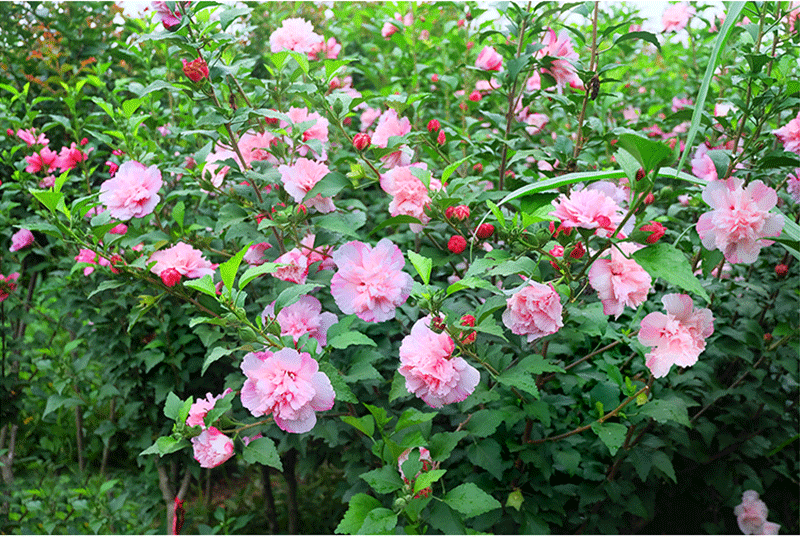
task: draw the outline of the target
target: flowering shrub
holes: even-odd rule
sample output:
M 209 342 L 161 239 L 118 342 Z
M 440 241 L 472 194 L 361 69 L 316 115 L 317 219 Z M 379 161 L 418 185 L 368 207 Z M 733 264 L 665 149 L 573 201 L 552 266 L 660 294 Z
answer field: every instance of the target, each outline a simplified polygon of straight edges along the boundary
M 12 4 L 0 94 L 3 251 L 0 285 L 3 372 L 0 456 L 5 484 L 3 533 L 61 531 L 23 518 L 38 508 L 21 486 L 34 486 L 47 468 L 99 469 L 101 475 L 136 472 L 164 503 L 163 531 L 204 533 L 309 533 L 370 534 L 718 533 L 797 533 L 798 494 L 784 488 L 797 474 L 798 320 L 798 49 L 795 3 L 674 4 L 650 21 L 625 4 L 315 4 L 273 5 L 155 2 L 137 13 L 132 5 Z M 110 519 L 71 522 L 65 512 L 63 532 L 145 531 Z M 238 483 L 226 505 L 210 511 L 221 483 Z M 97 498 L 98 515 L 107 516 L 125 500 Z M 272 475 L 285 478 L 285 505 L 276 505 Z M 690 520 L 665 519 L 661 509 L 680 507 Z

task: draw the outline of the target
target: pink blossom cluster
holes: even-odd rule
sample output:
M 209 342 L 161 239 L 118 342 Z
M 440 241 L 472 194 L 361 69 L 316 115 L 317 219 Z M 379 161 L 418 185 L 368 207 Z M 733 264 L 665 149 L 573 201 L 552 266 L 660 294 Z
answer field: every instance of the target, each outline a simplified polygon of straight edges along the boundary
M 278 323 L 281 336 L 291 335 L 296 345 L 301 336 L 308 334 L 312 338 L 318 341 L 320 346 L 324 347 L 327 343 L 327 330 L 338 321 L 337 315 L 329 312 L 322 312 L 322 305 L 318 299 L 309 295 L 302 295 L 297 302 L 281 309 L 276 316 L 274 312 L 274 302 L 266 307 L 262 313 L 262 322 L 265 327 L 273 316 Z
M 743 187 L 743 181 L 736 178 L 730 178 L 725 181 L 713 181 L 708 183 L 702 194 L 703 199 L 713 210 L 700 215 L 696 228 L 703 244 L 709 250 L 720 249 L 728 262 L 751 264 L 755 262 L 762 248 L 773 244 L 766 238 L 779 236 L 783 227 L 784 219 L 780 214 L 774 214 L 769 211 L 777 205 L 777 192 L 760 181 L 753 181 L 747 187 Z
M 10 293 L 16 290 L 17 286 L 17 281 L 20 277 L 20 273 L 12 273 L 7 276 L 0 274 L 0 302 L 5 301 L 9 297 Z
M 160 200 L 158 192 L 163 184 L 160 170 L 155 165 L 147 167 L 136 161 L 127 161 L 120 166 L 113 177 L 102 184 L 100 190 L 100 200 L 106 207 L 112 217 L 124 221 L 135 217 L 140 218 L 152 213 Z
M 696 11 L 695 7 L 690 5 L 685 2 L 669 6 L 664 12 L 662 16 L 663 32 L 676 32 L 685 28 L 691 18 L 695 15 Z
M 241 403 L 256 417 L 271 414 L 277 426 L 285 431 L 293 433 L 304 433 L 310 431 L 317 421 L 315 412 L 328 410 L 333 407 L 335 394 L 329 379 L 324 373 L 319 371 L 318 363 L 307 353 L 288 348 L 284 348 L 276 352 L 268 351 L 247 353 L 241 364 L 241 369 L 247 378 L 241 391 Z
M 748 490 L 743 493 L 742 502 L 734 508 L 734 513 L 737 518 L 737 524 L 744 535 L 777 535 L 780 528 L 779 524 L 773 523 L 767 521 L 768 509 L 766 505 L 760 498 L 759 494 L 753 490 Z
M 658 312 L 650 313 L 642 319 L 638 340 L 643 345 L 653 347 L 646 355 L 646 365 L 656 379 L 666 376 L 672 365 L 687 367 L 695 364 L 706 345 L 706 339 L 714 333 L 713 323 L 714 317 L 708 308 L 694 309 L 691 297 L 684 294 L 667 294 L 661 300 L 666 310 L 666 314 Z
M 390 108 L 381 114 L 376 127 L 371 137 L 371 141 L 373 146 L 381 148 L 389 148 L 388 141 L 390 137 L 401 136 L 408 134 L 411 130 L 411 123 L 407 117 L 400 118 L 396 111 Z M 411 151 L 408 147 L 404 145 L 397 151 L 385 156 L 381 159 L 385 168 L 392 168 L 410 164 L 411 158 Z
M 452 356 L 456 345 L 447 333 L 437 333 L 430 329 L 432 317 L 428 316 L 417 321 L 412 328 L 410 334 L 403 339 L 400 348 L 400 366 L 398 371 L 406 379 L 406 389 L 420 398 L 433 408 L 439 408 L 447 404 L 463 401 L 472 393 L 480 380 L 480 373 L 462 358 Z
M 287 18 L 281 22 L 281 27 L 277 29 L 271 34 L 269 39 L 270 45 L 270 50 L 274 53 L 286 50 L 293 51 L 299 53 L 308 54 L 312 53 L 319 42 L 324 42 L 323 37 L 315 33 L 311 23 L 301 18 Z
M 627 257 L 641 247 L 633 243 L 622 242 L 610 250 L 610 259 L 600 258 L 595 261 L 589 271 L 588 276 L 590 285 L 598 292 L 598 296 L 602 302 L 604 315 L 614 315 L 617 319 L 627 305 L 634 309 L 646 301 L 648 293 L 651 287 L 651 276 L 634 260 Z
M 200 251 L 185 243 L 179 242 L 172 247 L 154 252 L 147 263 L 156 261 L 150 271 L 160 276 L 165 285 L 172 287 L 183 277 L 194 279 L 213 274 L 217 266 L 205 259 Z
M 544 336 L 556 333 L 563 326 L 561 298 L 552 285 L 546 285 L 529 279 L 523 287 L 507 299 L 507 306 L 502 315 L 503 324 L 517 335 L 527 336 L 527 341 L 531 342 Z

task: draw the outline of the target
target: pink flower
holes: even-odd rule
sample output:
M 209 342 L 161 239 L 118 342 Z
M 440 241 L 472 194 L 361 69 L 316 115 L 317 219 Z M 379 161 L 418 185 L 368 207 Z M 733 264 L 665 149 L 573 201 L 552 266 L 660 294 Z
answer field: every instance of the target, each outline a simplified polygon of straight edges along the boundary
M 412 277 L 402 270 L 405 264 L 403 255 L 399 248 L 389 240 L 384 238 L 378 242 L 374 248 L 368 244 L 356 241 L 347 242 L 331 254 L 338 269 L 331 281 L 331 293 L 338 307 L 344 314 L 355 314 L 365 322 L 380 322 L 394 318 L 396 308 L 405 302 L 409 296 L 413 285 Z
M 36 135 L 36 128 L 32 128 L 28 130 L 21 129 L 17 131 L 16 136 L 24 142 L 30 147 L 32 147 L 37 144 L 45 145 L 49 144 L 49 140 L 44 133 Z
M 183 70 L 184 74 L 193 82 L 198 82 L 209 77 L 209 69 L 207 63 L 202 57 L 197 57 L 197 58 L 189 62 L 182 58 Z M 166 135 L 163 131 L 162 135 Z
M 309 337 L 316 339 L 323 348 L 327 343 L 327 330 L 338 321 L 337 315 L 329 312 L 322 312 L 322 306 L 318 299 L 309 295 L 303 295 L 297 302 L 282 309 L 275 317 L 281 329 L 281 336 L 291 335 L 295 343 L 305 334 L 309 334 Z M 274 302 L 266 307 L 262 313 L 262 319 L 265 326 L 268 322 L 268 318 L 274 316 Z
M 405 135 L 411 131 L 411 123 L 407 117 L 399 118 L 395 110 L 390 108 L 381 115 L 375 130 L 372 136 L 372 145 L 382 148 L 388 148 L 388 141 L 389 137 Z
M 325 411 L 333 408 L 335 393 L 327 376 L 319 370 L 318 363 L 307 353 L 302 353 L 290 348 L 285 348 L 273 353 L 269 351 L 247 353 L 241 364 L 241 369 L 247 378 L 241 391 L 241 402 L 255 417 L 272 414 L 276 425 L 283 430 L 292 433 L 302 433 L 310 431 L 316 423 L 315 411 Z
M 177 244 L 167 249 L 154 252 L 148 261 L 148 263 L 155 261 L 156 263 L 150 270 L 159 277 L 164 270 L 173 269 L 183 276 L 194 279 L 201 278 L 206 275 L 212 275 L 217 266 L 205 259 L 200 251 L 187 244 L 179 241 Z
M 315 185 L 327 175 L 330 171 L 324 163 L 303 158 L 298 158 L 293 165 L 281 165 L 277 167 L 286 191 L 297 203 L 301 203 L 313 208 L 322 213 L 327 213 L 335 211 L 335 206 L 331 197 L 323 197 L 320 193 L 304 201 L 306 194 L 313 189 Z
M 686 27 L 691 17 L 695 15 L 696 11 L 695 7 L 691 6 L 686 3 L 680 3 L 668 7 L 662 15 L 663 32 L 679 31 Z
M 777 203 L 777 192 L 759 181 L 753 181 L 746 188 L 742 188 L 743 181 L 736 178 L 730 178 L 726 181 L 709 182 L 703 192 L 702 198 L 713 210 L 700 216 L 696 228 L 703 244 L 709 250 L 720 249 L 729 262 L 750 264 L 755 262 L 762 248 L 773 244 L 765 237 L 776 237 L 780 235 L 784 222 L 784 217 L 769 212 Z
M 217 401 L 233 391 L 232 389 L 226 388 L 224 392 L 214 397 L 211 393 L 207 393 L 206 399 L 197 399 L 194 404 L 190 407 L 189 414 L 186 421 L 186 425 L 191 426 L 200 426 L 205 428 L 204 420 L 208 412 L 213 409 Z
M 639 231 L 650 232 L 651 234 L 647 236 L 645 242 L 649 244 L 656 243 L 666 232 L 666 230 L 661 223 L 652 221 L 648 224 L 641 226 Z
M 705 144 L 701 144 L 698 148 L 691 162 L 692 172 L 696 177 L 709 181 L 718 181 L 718 176 L 715 164 L 707 152 L 709 150 Z
M 59 168 L 62 173 L 70 169 L 74 169 L 78 163 L 85 161 L 88 157 L 86 153 L 77 148 L 77 144 L 72 141 L 70 148 L 62 147 L 61 151 L 56 162 L 54 164 L 55 167 Z
M 266 263 L 266 259 L 263 254 L 272 247 L 270 243 L 265 241 L 253 245 L 249 248 L 243 257 L 245 262 L 252 266 L 257 266 Z
M 432 203 L 429 194 L 429 190 L 421 180 L 412 173 L 411 168 L 427 169 L 427 165 L 423 163 L 418 163 L 408 166 L 402 166 L 393 168 L 380 176 L 380 185 L 383 190 L 393 197 L 389 207 L 389 213 L 394 217 L 400 215 L 408 215 L 419 219 L 422 225 L 412 224 L 411 229 L 415 232 L 420 232 L 423 225 L 428 223 L 430 219 L 425 212 L 426 207 Z M 431 177 L 429 187 L 434 191 L 442 189 L 442 184 L 438 179 Z
M 316 273 L 322 270 L 334 270 L 336 266 L 332 259 L 330 254 L 332 249 L 331 245 L 314 248 L 315 236 L 313 233 L 307 233 L 302 239 L 300 243 L 300 250 L 307 258 L 307 262 L 310 268 L 312 264 L 319 263 Z
M 310 59 L 321 59 L 325 58 L 330 59 L 336 59 L 341 51 L 341 44 L 338 43 L 334 37 L 330 37 L 327 41 L 321 41 L 313 45 L 312 49 L 309 51 L 308 55 Z
M 207 155 L 205 163 L 202 172 L 203 177 L 208 179 L 214 187 L 219 188 L 223 183 L 225 177 L 231 168 L 227 165 L 219 163 L 220 160 L 232 159 L 236 160 L 237 164 L 239 163 L 238 155 L 231 150 L 215 148 L 213 152 Z
M 360 116 L 361 130 L 363 133 L 376 120 L 381 116 L 381 110 L 375 108 L 367 107 Z M 410 130 L 410 122 L 409 124 L 409 132 Z
M 128 229 L 126 225 L 122 223 L 120 223 L 111 228 L 109 232 L 112 234 L 117 234 L 122 235 L 126 234 Z
M 800 110 L 796 117 L 784 126 L 773 132 L 777 135 L 783 144 L 786 151 L 800 154 Z
M 705 348 L 705 340 L 714 333 L 713 316 L 709 308 L 693 309 L 693 300 L 686 294 L 667 294 L 661 300 L 668 314 L 653 312 L 643 318 L 638 338 L 642 345 L 653 347 L 646 355 L 646 364 L 655 378 L 665 377 L 673 364 L 686 368 L 696 363 L 700 354 Z
M 296 126 L 312 120 L 316 122 L 309 128 L 304 131 L 301 137 L 303 142 L 313 139 L 319 140 L 323 145 L 329 141 L 328 132 L 329 120 L 314 112 L 310 113 L 306 107 L 300 108 L 291 107 L 287 114 L 291 121 L 293 126 Z M 307 145 L 301 145 L 298 150 L 298 154 L 305 156 L 310 149 Z M 323 151 L 319 158 L 325 159 L 327 154 Z M 281 122 L 281 127 L 287 127 L 286 123 Z
M 169 29 L 181 23 L 181 15 L 176 6 L 173 12 L 164 1 L 153 1 L 151 4 L 156 13 L 155 18 L 162 23 L 165 28 Z
M 20 277 L 20 273 L 13 273 L 7 276 L 0 274 L 0 302 L 4 301 L 9 297 L 10 293 L 16 290 L 17 286 L 17 281 Z
M 234 450 L 233 441 L 214 427 L 202 430 L 201 434 L 191 439 L 195 458 L 203 468 L 213 468 L 220 465 L 229 459 L 234 455 Z
M 503 56 L 497 52 L 492 46 L 485 46 L 479 54 L 474 65 L 479 69 L 489 71 L 502 71 Z
M 582 82 L 570 60 L 578 60 L 579 56 L 574 49 L 570 38 L 566 30 L 561 30 L 557 37 L 553 29 L 548 29 L 546 38 L 545 47 L 537 52 L 536 55 L 539 59 L 546 56 L 560 58 L 553 61 L 549 68 L 543 69 L 543 72 L 550 74 L 556 81 L 559 93 L 561 92 L 565 84 L 569 84 L 572 88 L 582 88 Z
M 463 401 L 472 393 L 480 380 L 479 372 L 460 357 L 452 357 L 455 347 L 452 338 L 445 333 L 436 333 L 430 329 L 431 317 L 428 316 L 417 321 L 412 328 L 411 333 L 403 339 L 400 348 L 400 366 L 398 371 L 406 379 L 406 389 L 420 398 L 433 408 L 439 408 L 447 404 Z
M 502 316 L 503 324 L 517 335 L 526 335 L 529 342 L 557 332 L 563 326 L 562 315 L 562 307 L 559 295 L 551 284 L 548 286 L 529 279 L 524 286 L 507 300 L 507 307 Z
M 742 533 L 746 535 L 777 535 L 781 525 L 767 521 L 768 509 L 766 505 L 760 498 L 758 493 L 753 490 L 748 490 L 743 493 L 742 499 L 742 503 L 734 508 L 734 513 L 737 518 L 737 522 Z
M 626 306 L 635 309 L 647 299 L 647 295 L 651 287 L 651 277 L 635 260 L 626 258 L 623 253 L 630 255 L 640 247 L 635 244 L 624 242 L 619 244 L 619 249 L 613 247 L 610 252 L 610 259 L 599 259 L 595 261 L 589 271 L 588 276 L 590 285 L 598 292 L 598 296 L 603 304 L 603 312 L 607 315 L 614 315 L 617 319 Z
M 635 123 L 639 120 L 640 114 L 639 109 L 635 108 L 631 106 L 627 106 L 623 111 L 623 116 L 624 120 Z
M 34 236 L 32 232 L 28 229 L 22 228 L 13 235 L 11 239 L 12 243 L 11 247 L 9 249 L 10 252 L 15 252 L 25 248 L 33 244 L 34 240 Z
M 580 190 L 573 190 L 570 196 L 561 195 L 551 203 L 555 206 L 554 216 L 562 221 L 561 228 L 577 227 L 591 229 L 601 228 L 608 230 L 613 230 L 622 221 L 623 217 L 620 207 L 614 199 L 599 190 L 591 189 L 584 189 Z
M 36 173 L 43 170 L 46 173 L 52 172 L 55 168 L 58 160 L 58 155 L 47 147 L 43 147 L 40 151 L 24 158 L 28 165 L 26 166 L 25 171 L 29 173 Z
M 275 272 L 271 273 L 273 277 L 286 281 L 292 282 L 296 284 L 301 284 L 305 283 L 308 273 L 308 258 L 300 249 L 295 248 L 290 251 L 282 255 L 274 261 L 274 263 L 284 265 L 277 268 Z
M 100 200 L 107 208 L 112 217 L 124 221 L 134 217 L 141 218 L 153 212 L 160 199 L 158 193 L 163 183 L 161 173 L 156 165 L 146 167 L 137 161 L 127 161 L 120 166 L 113 178 L 106 181 L 101 185 Z
M 312 52 L 317 44 L 324 41 L 323 37 L 315 33 L 311 23 L 301 18 L 288 18 L 283 21 L 280 28 L 274 31 L 270 36 L 270 50 L 274 53 L 285 50 L 308 54 Z
M 787 190 L 792 197 L 794 201 L 800 203 L 800 168 L 797 168 L 794 173 L 790 173 L 787 178 Z
M 276 139 L 274 135 L 269 132 L 256 133 L 252 131 L 247 131 L 239 140 L 238 147 L 245 161 L 247 168 L 252 168 L 253 161 L 261 161 L 276 162 L 275 157 L 269 151 L 270 146 L 274 143 Z M 239 162 L 237 156 L 237 163 Z
M 671 108 L 672 112 L 677 112 L 685 108 L 685 107 L 693 105 L 693 100 L 690 98 L 681 98 L 673 97 L 672 104 Z
M 434 464 L 431 458 L 430 452 L 427 448 L 421 447 L 417 447 L 420 453 L 419 460 L 422 464 L 422 469 L 417 476 L 424 471 L 426 472 L 434 468 Z M 407 479 L 403 470 L 402 466 L 408 459 L 413 448 L 408 448 L 399 455 L 398 460 L 398 469 L 404 482 L 409 483 L 409 479 Z
M 109 175 L 114 176 L 116 173 L 119 167 L 119 165 L 115 163 L 110 161 L 105 161 L 105 165 L 109 167 Z

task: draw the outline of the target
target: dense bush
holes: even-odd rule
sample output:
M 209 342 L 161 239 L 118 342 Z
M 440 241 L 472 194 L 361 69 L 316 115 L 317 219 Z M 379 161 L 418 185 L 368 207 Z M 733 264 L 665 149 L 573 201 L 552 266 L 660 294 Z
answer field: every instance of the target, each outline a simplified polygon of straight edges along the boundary
M 71 533 L 538 534 L 689 534 L 798 533 L 798 279 L 800 196 L 800 6 L 790 2 L 671 5 L 653 21 L 626 4 L 572 3 L 272 3 L 156 2 L 140 13 L 126 4 L 21 2 L 4 6 L 0 37 L 0 178 L 2 382 L 0 389 L 0 532 L 6 534 Z

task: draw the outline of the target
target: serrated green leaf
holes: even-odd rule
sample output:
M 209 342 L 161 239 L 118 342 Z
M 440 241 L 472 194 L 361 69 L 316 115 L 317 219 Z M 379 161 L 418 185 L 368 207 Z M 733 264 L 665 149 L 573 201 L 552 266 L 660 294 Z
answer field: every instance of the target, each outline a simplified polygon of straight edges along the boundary
M 183 286 L 195 289 L 205 294 L 216 298 L 216 290 L 211 275 L 206 274 L 201 279 L 188 279 L 183 282 Z
M 283 471 L 282 464 L 280 457 L 274 442 L 270 439 L 266 437 L 262 437 L 251 441 L 244 449 L 243 457 L 247 463 L 258 463 L 275 468 L 280 471 Z
M 227 356 L 235 352 L 235 349 L 227 349 L 223 347 L 219 346 L 215 347 L 208 352 L 204 361 L 201 371 L 201 377 L 210 365 L 217 360 L 222 357 Z
M 685 402 L 678 398 L 662 398 L 649 401 L 638 409 L 639 413 L 643 414 L 655 420 L 659 423 L 664 423 L 668 421 L 672 421 L 691 428 L 691 423 L 689 419 L 687 407 Z
M 619 449 L 624 443 L 628 429 L 623 425 L 616 423 L 603 423 L 595 422 L 591 424 L 592 431 L 599 436 L 599 437 L 609 450 L 613 457 Z
M 219 272 L 225 287 L 232 291 L 233 288 L 233 284 L 240 264 L 245 254 L 253 242 L 251 241 L 232 257 L 223 263 L 219 265 Z
M 393 511 L 389 509 L 381 507 L 370 511 L 365 518 L 363 523 L 357 535 L 392 535 L 397 522 L 397 514 Z
M 374 347 L 378 345 L 369 337 L 359 332 L 351 331 L 338 335 L 328 342 L 328 346 L 337 349 L 344 349 L 353 345 L 368 345 Z
M 373 510 L 381 507 L 381 503 L 376 499 L 366 494 L 354 494 L 348 504 L 348 508 L 342 519 L 337 526 L 334 533 L 339 534 L 357 534 L 362 526 L 367 515 Z
M 183 403 L 183 401 L 179 398 L 171 391 L 167 396 L 163 410 L 165 417 L 173 420 L 177 419 L 180 409 Z
M 501 504 L 494 498 L 482 490 L 472 483 L 466 483 L 458 486 L 447 493 L 443 500 L 449 506 L 463 515 L 467 518 L 473 517 L 495 509 L 501 508 Z
M 375 425 L 373 416 L 369 415 L 367 416 L 358 417 L 350 416 L 342 416 L 341 420 L 357 429 L 368 436 L 373 437 Z
M 409 249 L 407 256 L 425 285 L 429 284 L 433 261 L 431 259 L 420 255 Z
M 654 278 L 659 277 L 674 285 L 687 291 L 695 293 L 710 302 L 709 296 L 693 273 L 688 259 L 683 252 L 668 244 L 654 244 L 641 249 L 632 254 L 632 258 Z
M 440 469 L 436 469 L 422 473 L 415 479 L 414 486 L 414 493 L 415 493 L 430 487 L 435 482 L 439 480 L 446 472 L 446 470 Z
M 393 492 L 402 488 L 404 484 L 396 467 L 392 465 L 386 465 L 381 468 L 364 473 L 358 476 L 366 481 L 375 492 L 379 494 L 385 494 Z

